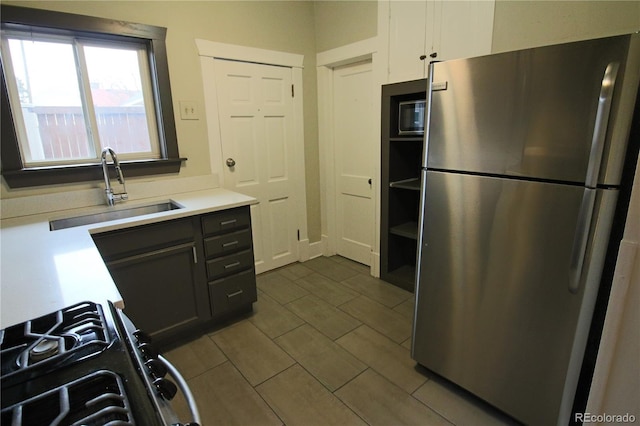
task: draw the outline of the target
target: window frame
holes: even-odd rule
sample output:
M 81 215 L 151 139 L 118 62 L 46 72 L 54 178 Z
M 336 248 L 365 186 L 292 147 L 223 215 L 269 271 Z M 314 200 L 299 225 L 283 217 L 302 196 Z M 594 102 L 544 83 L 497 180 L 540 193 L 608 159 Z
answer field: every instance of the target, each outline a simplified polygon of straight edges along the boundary
M 159 141 L 160 159 L 129 160 L 120 162 L 126 177 L 130 177 L 179 172 L 182 162 L 187 160 L 179 155 L 165 41 L 167 29 L 162 27 L 52 11 L 12 6 L 0 5 L 0 16 L 2 29 L 41 32 L 45 29 L 47 33 L 114 42 L 127 40 L 144 43 L 147 47 L 148 59 L 151 77 Z M 78 183 L 103 179 L 100 162 L 82 164 L 29 167 L 25 167 L 20 153 L 19 144 L 8 94 L 4 64 L 0 64 L 1 96 L 1 157 L 2 175 L 10 188 L 19 188 L 55 184 Z

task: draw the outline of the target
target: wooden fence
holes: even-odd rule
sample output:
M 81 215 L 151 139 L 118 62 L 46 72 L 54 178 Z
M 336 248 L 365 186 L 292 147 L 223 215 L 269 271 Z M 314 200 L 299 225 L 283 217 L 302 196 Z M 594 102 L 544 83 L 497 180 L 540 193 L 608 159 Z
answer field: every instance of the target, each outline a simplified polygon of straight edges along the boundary
M 77 158 L 92 158 L 91 142 L 89 142 L 87 127 L 81 107 L 32 107 L 30 112 L 35 113 L 37 117 L 38 129 L 44 153 L 45 159 L 50 160 Z M 109 107 L 96 109 L 100 142 L 102 147 L 110 146 L 117 153 L 146 152 L 150 151 L 150 141 L 144 108 L 140 106 L 133 107 Z

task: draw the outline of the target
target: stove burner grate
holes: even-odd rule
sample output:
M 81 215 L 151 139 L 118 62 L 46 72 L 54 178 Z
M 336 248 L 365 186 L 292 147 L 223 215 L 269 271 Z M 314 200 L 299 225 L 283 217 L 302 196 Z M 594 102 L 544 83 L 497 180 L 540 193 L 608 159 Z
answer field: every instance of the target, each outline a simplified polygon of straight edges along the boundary
M 13 426 L 46 425 L 56 426 L 61 425 L 84 425 L 88 426 L 117 425 L 135 425 L 133 418 L 130 402 L 126 395 L 122 381 L 115 373 L 108 371 L 98 371 L 90 375 L 61 386 L 2 410 L 0 423 Z
M 45 368 L 49 365 L 59 364 L 68 359 L 78 360 L 100 352 L 108 346 L 110 340 L 104 314 L 101 307 L 95 303 L 85 302 L 70 307 L 8 328 L 0 332 L 0 357 L 2 361 L 2 377 L 3 381 L 22 372 L 27 372 L 34 369 Z

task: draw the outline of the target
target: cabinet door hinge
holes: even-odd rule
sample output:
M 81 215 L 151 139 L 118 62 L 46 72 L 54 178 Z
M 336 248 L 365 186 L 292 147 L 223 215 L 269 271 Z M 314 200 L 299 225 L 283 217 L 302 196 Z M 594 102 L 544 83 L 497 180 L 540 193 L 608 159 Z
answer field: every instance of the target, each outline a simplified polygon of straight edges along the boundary
M 294 96 L 294 84 L 292 84 L 291 87 L 291 95 L 293 99 Z

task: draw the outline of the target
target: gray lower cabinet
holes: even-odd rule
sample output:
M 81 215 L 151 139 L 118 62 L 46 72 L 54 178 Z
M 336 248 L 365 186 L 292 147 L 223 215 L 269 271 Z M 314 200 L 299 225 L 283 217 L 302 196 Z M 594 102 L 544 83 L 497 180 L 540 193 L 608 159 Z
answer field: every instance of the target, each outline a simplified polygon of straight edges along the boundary
M 197 231 L 198 217 L 194 217 L 163 222 L 94 235 L 94 240 L 125 302 L 125 312 L 137 326 L 149 334 L 157 345 L 161 347 L 165 344 L 182 337 L 201 326 L 210 316 L 207 290 L 203 262 L 198 260 L 203 258 L 201 248 L 201 237 Z
M 249 206 L 209 214 L 167 221 L 94 235 L 93 238 L 125 302 L 125 312 L 138 327 L 146 331 L 158 347 L 168 346 L 180 340 L 190 337 L 223 317 L 227 317 L 241 310 L 250 310 L 257 297 L 251 235 Z
M 249 308 L 253 302 L 257 300 L 257 296 L 253 250 L 252 246 L 251 223 L 249 206 L 201 216 L 201 220 L 204 237 L 204 248 L 206 259 L 206 267 L 210 301 L 211 313 L 215 318 L 225 316 L 232 312 Z

